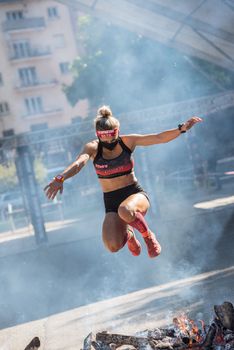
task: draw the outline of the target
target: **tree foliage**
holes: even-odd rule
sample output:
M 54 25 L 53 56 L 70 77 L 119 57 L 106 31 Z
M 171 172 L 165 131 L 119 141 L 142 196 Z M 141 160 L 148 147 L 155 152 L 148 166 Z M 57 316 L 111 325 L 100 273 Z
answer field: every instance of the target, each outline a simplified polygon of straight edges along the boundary
M 210 94 L 221 90 L 212 83 L 212 79 L 208 79 L 185 60 L 183 54 L 173 49 L 109 23 L 86 16 L 78 18 L 78 41 L 82 54 L 74 61 L 72 69 L 74 78 L 71 86 L 64 86 L 64 90 L 70 103 L 74 106 L 79 100 L 88 98 L 92 108 L 102 104 L 109 104 L 118 113 L 131 110 L 144 108 Z M 217 81 L 221 81 L 225 88 L 233 88 L 234 78 L 230 79 L 230 73 L 221 68 L 204 61 L 191 58 L 196 61 L 207 74 L 213 75 Z
M 34 168 L 36 180 L 39 184 L 43 184 L 46 178 L 47 173 L 46 168 L 44 165 L 43 160 L 41 158 L 37 157 L 34 161 Z
M 6 164 L 0 164 L 0 193 L 6 192 L 7 191 L 11 191 L 15 190 L 18 186 L 19 184 L 17 176 L 16 167 L 14 161 L 11 161 Z M 43 184 L 43 182 L 46 178 L 46 169 L 41 158 L 36 158 L 34 161 L 34 168 L 35 172 L 36 180 L 39 184 Z
M 3 192 L 7 190 L 15 188 L 18 182 L 16 172 L 16 168 L 14 162 L 11 162 L 7 165 L 0 164 L 0 192 Z
M 141 59 L 143 46 L 144 45 L 142 37 L 102 21 L 85 16 L 79 19 L 78 30 L 79 31 L 78 40 L 80 44 L 84 49 L 84 53 L 74 61 L 72 69 L 74 77 L 73 83 L 69 86 L 65 86 L 64 90 L 71 104 L 74 105 L 81 99 L 88 98 L 92 106 L 96 106 L 101 103 L 107 103 L 119 107 L 124 105 L 124 109 L 129 102 L 129 97 L 133 94 L 135 98 L 141 90 L 134 84 L 129 85 L 132 81 L 134 77 L 141 75 L 148 76 L 144 68 L 144 62 L 139 66 L 139 60 Z

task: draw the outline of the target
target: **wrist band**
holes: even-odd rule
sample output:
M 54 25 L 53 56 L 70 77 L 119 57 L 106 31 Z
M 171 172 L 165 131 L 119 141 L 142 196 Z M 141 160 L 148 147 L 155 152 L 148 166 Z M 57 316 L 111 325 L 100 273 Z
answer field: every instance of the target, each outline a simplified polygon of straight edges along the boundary
M 62 175 L 58 175 L 54 177 L 54 181 L 55 180 L 58 182 L 63 183 L 65 179 L 66 178 Z
M 182 124 L 178 124 L 178 128 L 181 134 L 182 133 L 186 133 L 186 130 L 181 130 L 182 128 L 185 124 L 183 122 Z

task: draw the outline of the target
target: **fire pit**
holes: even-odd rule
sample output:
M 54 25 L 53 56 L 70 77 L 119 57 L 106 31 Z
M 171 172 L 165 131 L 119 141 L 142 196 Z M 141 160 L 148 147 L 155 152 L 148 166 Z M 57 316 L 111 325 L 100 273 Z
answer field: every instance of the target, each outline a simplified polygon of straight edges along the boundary
M 220 305 L 214 305 L 214 318 L 210 325 L 206 325 L 202 320 L 195 321 L 190 319 L 184 314 L 174 317 L 172 325 L 166 328 L 157 328 L 150 330 L 146 330 L 138 333 L 134 336 L 123 335 L 119 334 L 112 334 L 105 331 L 97 334 L 90 333 L 84 341 L 84 345 L 83 350 L 128 350 L 132 349 L 141 350 L 174 349 L 178 350 L 185 349 L 224 350 L 234 350 L 234 311 L 233 304 L 227 301 Z

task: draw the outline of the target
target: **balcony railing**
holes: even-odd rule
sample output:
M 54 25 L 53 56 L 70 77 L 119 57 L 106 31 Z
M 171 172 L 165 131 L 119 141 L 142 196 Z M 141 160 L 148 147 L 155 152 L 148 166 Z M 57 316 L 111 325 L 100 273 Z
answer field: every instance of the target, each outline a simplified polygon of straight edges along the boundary
M 45 19 L 42 17 L 37 17 L 33 18 L 26 18 L 15 20 L 8 20 L 4 22 L 3 21 L 2 28 L 4 32 L 15 31 L 29 30 L 31 29 L 33 30 L 38 29 L 45 28 Z
M 62 108 L 54 107 L 55 108 L 46 109 L 32 113 L 27 113 L 24 115 L 22 116 L 25 118 L 32 118 L 47 117 L 55 115 L 60 114 L 64 111 L 63 110 Z
M 0 117 L 2 117 L 10 115 L 10 111 L 3 111 L 5 112 L 0 112 Z
M 31 47 L 28 49 L 23 50 L 25 51 L 19 52 L 13 52 L 10 56 L 10 60 L 21 60 L 34 58 L 38 58 L 51 55 L 51 50 L 49 47 L 45 48 L 41 48 Z
M 30 90 L 36 88 L 34 89 L 38 88 L 49 87 L 59 84 L 59 81 L 56 79 L 52 79 L 54 80 L 43 81 L 39 81 L 39 80 L 26 83 L 19 83 L 15 85 L 15 89 L 16 89 L 20 91 L 24 91 L 30 89 Z

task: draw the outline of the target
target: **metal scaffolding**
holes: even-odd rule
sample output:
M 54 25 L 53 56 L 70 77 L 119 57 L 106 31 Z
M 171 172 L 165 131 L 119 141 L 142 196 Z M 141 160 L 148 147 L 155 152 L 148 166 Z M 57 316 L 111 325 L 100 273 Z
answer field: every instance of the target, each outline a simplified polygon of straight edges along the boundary
M 128 113 L 117 115 L 119 120 L 124 122 L 126 128 L 132 130 L 132 127 L 136 128 L 141 126 L 142 122 L 146 122 L 150 130 L 152 130 L 152 123 L 157 122 L 157 126 L 168 127 L 173 120 L 180 121 L 190 116 L 195 115 L 203 117 L 211 116 L 214 113 L 234 106 L 234 91 L 229 91 L 216 94 L 184 101 L 162 105 L 161 106 L 135 111 Z M 28 145 L 32 147 L 32 148 L 39 144 L 49 144 L 53 142 L 67 142 L 68 139 L 74 137 L 80 139 L 84 137 L 95 137 L 94 133 L 91 129 L 92 125 L 92 120 L 84 121 L 65 126 L 58 128 L 48 129 L 21 134 L 7 137 L 0 139 L 1 148 L 5 150 L 15 149 L 18 147 Z
M 138 34 L 145 36 L 181 51 L 186 54 L 195 56 L 229 69 L 234 69 L 234 61 L 233 57 L 234 45 L 233 6 L 225 1 L 214 2 L 213 0 L 192 0 L 188 2 L 172 2 L 168 0 L 163 1 L 153 0 L 123 0 L 119 1 L 111 0 L 56 0 L 64 4 L 81 13 L 85 13 L 123 27 Z

